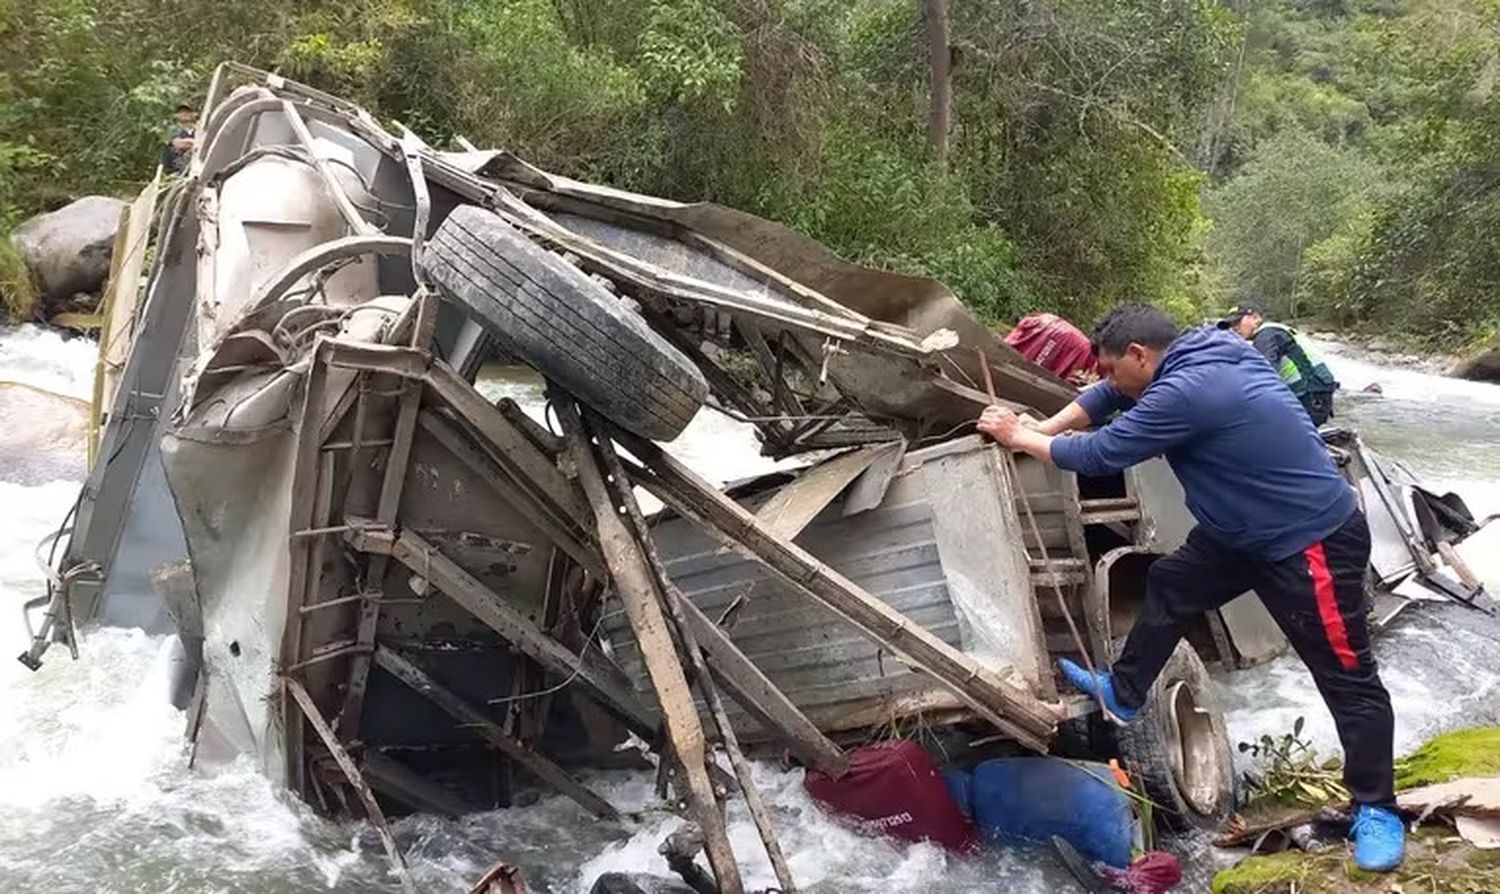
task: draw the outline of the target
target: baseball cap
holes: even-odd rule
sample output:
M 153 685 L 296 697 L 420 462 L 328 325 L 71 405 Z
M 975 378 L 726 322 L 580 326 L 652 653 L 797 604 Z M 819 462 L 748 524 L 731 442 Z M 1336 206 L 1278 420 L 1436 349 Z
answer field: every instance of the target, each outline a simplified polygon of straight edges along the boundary
M 1235 325 L 1245 316 L 1252 314 L 1263 314 L 1263 310 L 1259 305 L 1252 303 L 1240 303 L 1231 308 L 1227 314 L 1216 323 L 1217 327 L 1221 329 L 1227 329 Z

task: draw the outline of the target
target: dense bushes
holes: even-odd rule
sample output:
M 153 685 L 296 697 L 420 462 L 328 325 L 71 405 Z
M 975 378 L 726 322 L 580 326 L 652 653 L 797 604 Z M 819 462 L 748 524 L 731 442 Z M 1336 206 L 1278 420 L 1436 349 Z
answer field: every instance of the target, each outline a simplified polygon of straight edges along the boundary
M 1208 243 L 1216 273 L 1232 295 L 1266 301 L 1278 314 L 1320 317 L 1340 324 L 1397 330 L 1449 350 L 1500 321 L 1500 130 L 1500 4 L 1492 0 L 1277 0 L 1251 7 L 1244 67 L 1238 79 L 1238 110 L 1222 142 L 1220 179 L 1207 201 L 1216 228 Z
M 0 0 L 0 229 L 84 192 L 126 193 L 150 175 L 174 104 L 200 94 L 215 63 L 228 57 L 279 71 L 346 95 L 442 144 L 461 134 L 479 144 L 504 146 L 550 170 L 680 199 L 719 201 L 781 220 L 859 261 L 941 277 L 983 315 L 1003 320 L 1043 306 L 1085 321 L 1113 301 L 1146 296 L 1188 320 L 1229 299 L 1257 298 L 1279 314 L 1402 329 L 1433 340 L 1467 336 L 1500 319 L 1500 249 L 1493 234 L 1500 219 L 1500 0 L 1040 0 L 1030 3 L 952 3 L 953 129 L 946 165 L 935 162 L 927 140 L 928 64 L 922 0 L 370 0 L 358 4 L 281 0 Z
M 952 4 L 955 52 L 953 149 L 945 166 L 934 163 L 925 136 L 928 66 L 921 0 L 375 0 L 358 4 L 255 0 L 0 0 L 0 226 L 84 192 L 124 193 L 150 175 L 172 107 L 182 98 L 200 96 L 215 63 L 227 57 L 270 68 L 354 98 L 440 144 L 459 133 L 479 144 L 503 145 L 549 169 L 687 200 L 716 200 L 783 220 L 856 260 L 940 276 L 982 313 L 1001 320 L 1044 305 L 1084 317 L 1123 297 L 1155 296 L 1190 317 L 1202 304 L 1200 179 L 1181 151 L 1197 138 L 1199 114 L 1226 71 L 1238 26 L 1213 0 L 1051 0 L 1030 4 Z

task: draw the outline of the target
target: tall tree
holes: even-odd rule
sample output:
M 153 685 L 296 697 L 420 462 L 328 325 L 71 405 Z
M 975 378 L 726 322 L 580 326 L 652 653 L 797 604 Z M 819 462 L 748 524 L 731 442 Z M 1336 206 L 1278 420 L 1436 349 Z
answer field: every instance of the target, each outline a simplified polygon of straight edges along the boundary
M 929 140 L 934 158 L 941 165 L 945 165 L 947 160 L 951 119 L 952 87 L 951 81 L 952 59 L 948 0 L 926 0 L 926 28 L 928 40 L 930 79 Z

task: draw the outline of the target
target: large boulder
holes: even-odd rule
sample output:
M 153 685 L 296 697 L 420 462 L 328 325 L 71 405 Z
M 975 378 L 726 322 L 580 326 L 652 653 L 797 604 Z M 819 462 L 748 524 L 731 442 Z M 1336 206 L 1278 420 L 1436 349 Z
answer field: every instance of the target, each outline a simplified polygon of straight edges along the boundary
M 1488 343 L 1467 353 L 1458 360 L 1449 372 L 1452 376 L 1465 379 L 1500 382 L 1500 334 Z
M 87 196 L 55 211 L 30 218 L 13 230 L 12 239 L 37 286 L 38 312 L 45 319 L 65 310 L 82 310 L 78 295 L 97 296 L 108 274 L 113 245 L 125 202 L 105 196 Z

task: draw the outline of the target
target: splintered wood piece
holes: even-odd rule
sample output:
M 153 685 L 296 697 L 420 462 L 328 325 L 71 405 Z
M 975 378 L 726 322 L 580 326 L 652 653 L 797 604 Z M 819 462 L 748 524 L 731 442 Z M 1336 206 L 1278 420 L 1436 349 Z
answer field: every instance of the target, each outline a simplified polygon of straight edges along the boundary
M 662 607 L 654 591 L 651 575 L 635 541 L 615 508 L 571 402 L 555 401 L 580 483 L 594 511 L 600 547 L 610 572 L 613 588 L 624 607 L 637 641 L 661 709 L 674 754 L 681 765 L 682 788 L 692 815 L 704 832 L 709 861 L 722 894 L 742 894 L 745 890 L 728 836 L 726 824 L 708 774 L 706 740 L 694 700 Z

